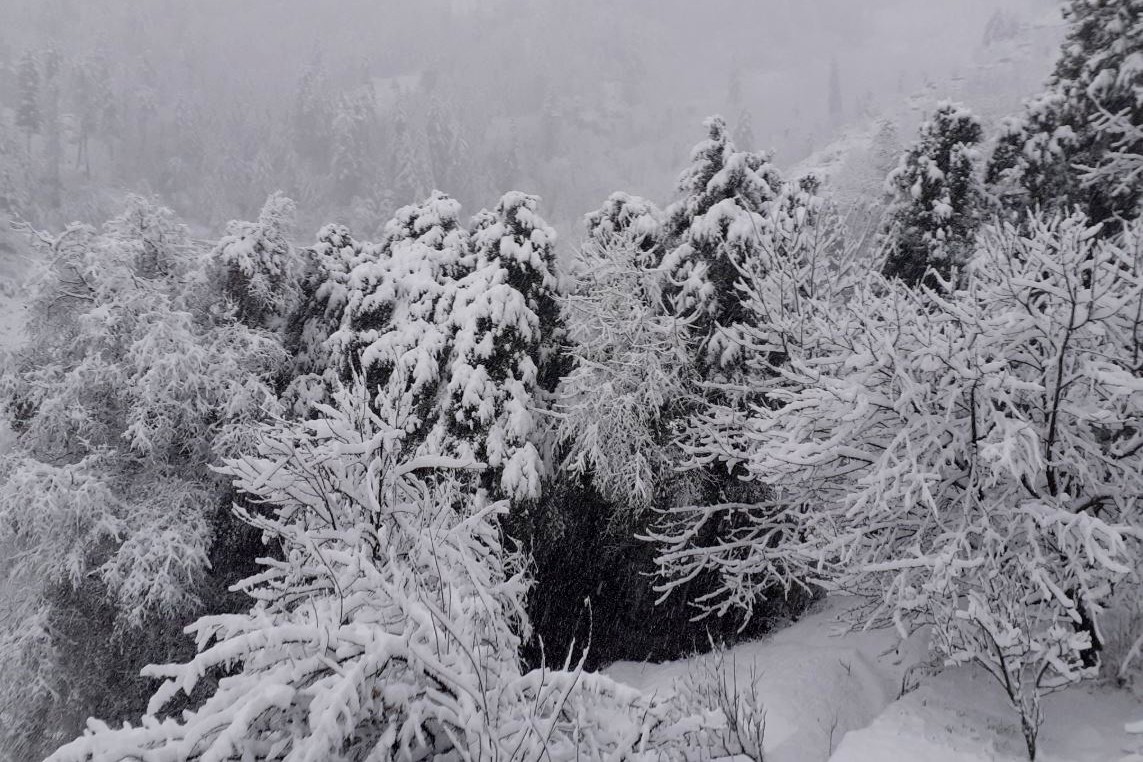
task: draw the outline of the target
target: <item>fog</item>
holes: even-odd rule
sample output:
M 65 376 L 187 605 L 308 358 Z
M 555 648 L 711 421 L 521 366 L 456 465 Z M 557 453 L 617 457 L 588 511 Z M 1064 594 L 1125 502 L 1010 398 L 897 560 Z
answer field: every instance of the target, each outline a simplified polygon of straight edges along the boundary
M 459 198 L 470 213 L 492 203 L 505 190 L 518 189 L 542 195 L 546 216 L 573 238 L 582 215 L 620 188 L 665 202 L 707 115 L 722 112 L 748 148 L 772 150 L 781 166 L 796 166 L 830 143 L 888 116 L 907 133 L 931 102 L 951 95 L 991 119 L 1011 111 L 1046 78 L 1058 41 L 1059 3 L 1049 0 L 453 0 L 308 2 L 297 0 L 0 0 L 0 148 L 7 156 L 0 183 L 0 200 L 41 224 L 103 218 L 126 190 L 156 195 L 204 235 L 217 233 L 228 219 L 253 216 L 269 192 L 280 189 L 298 201 L 302 240 L 327 220 L 347 222 L 359 236 L 370 237 L 395 209 L 437 187 Z M 21 123 L 21 67 L 36 62 L 39 124 Z

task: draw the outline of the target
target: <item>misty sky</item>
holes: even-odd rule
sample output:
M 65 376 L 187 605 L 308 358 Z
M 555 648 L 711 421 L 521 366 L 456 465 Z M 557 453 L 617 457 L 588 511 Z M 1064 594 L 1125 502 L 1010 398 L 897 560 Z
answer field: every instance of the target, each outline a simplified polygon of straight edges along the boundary
M 56 47 L 68 61 L 95 58 L 108 63 L 120 114 L 141 113 L 92 152 L 97 168 L 115 186 L 154 191 L 191 221 L 215 229 L 229 217 L 252 213 L 277 183 L 318 217 L 341 214 L 351 203 L 326 187 L 310 187 L 304 172 L 274 173 L 278 158 L 264 149 L 274 132 L 263 125 L 290 121 L 305 71 L 319 69 L 331 110 L 343 94 L 369 89 L 380 123 L 404 109 L 426 126 L 433 118 L 432 103 L 445 103 L 467 153 L 486 168 L 513 154 L 513 166 L 476 188 L 443 188 L 469 205 L 484 205 L 504 181 L 544 196 L 550 216 L 565 231 L 613 190 L 627 190 L 665 201 L 707 114 L 722 112 L 733 125 L 750 115 L 754 147 L 776 150 L 778 164 L 791 167 L 842 133 L 886 115 L 899 120 L 906 133 L 927 104 L 946 95 L 966 101 L 988 119 L 1015 110 L 1021 97 L 1039 88 L 1054 56 L 1059 24 L 1057 0 L 461 0 L 336 0 L 1 0 L 0 56 L 13 71 L 23 52 Z M 214 209 L 169 177 L 175 148 L 161 148 L 179 130 L 229 167 L 265 152 L 266 181 L 227 180 L 224 165 L 213 182 L 188 172 L 182 184 L 218 182 Z M 394 171 L 394 132 L 379 129 L 365 156 L 361 197 Z M 1024 29 L 1015 44 L 984 46 L 985 28 L 998 12 L 1010 14 Z M 133 158 L 111 142 L 137 127 L 142 144 Z M 830 71 L 836 65 L 841 114 L 830 114 Z M 409 203 L 389 192 L 379 206 Z

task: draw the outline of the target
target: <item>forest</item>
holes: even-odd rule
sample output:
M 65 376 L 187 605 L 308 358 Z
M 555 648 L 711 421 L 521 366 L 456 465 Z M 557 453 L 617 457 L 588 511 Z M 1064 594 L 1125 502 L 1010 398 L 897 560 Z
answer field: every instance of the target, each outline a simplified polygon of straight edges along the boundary
M 62 30 L 58 43 L 34 47 L 0 36 L 0 190 L 2 294 L 17 324 L 0 380 L 0 759 L 22 760 L 811 760 L 935 759 L 903 746 L 861 747 L 860 724 L 833 716 L 825 750 L 782 736 L 781 700 L 764 691 L 768 672 L 738 667 L 737 655 L 837 611 L 852 634 L 918 652 L 889 687 L 899 704 L 976 674 L 1007 711 L 989 754 L 942 759 L 1143 760 L 1143 161 L 1143 0 L 1038 0 L 967 11 L 980 48 L 1024 77 L 1055 29 L 1040 81 L 1021 104 L 1007 93 L 977 109 L 937 91 L 967 75 L 863 90 L 825 46 L 817 113 L 752 116 L 757 52 L 733 57 L 717 87 L 724 117 L 650 105 L 683 68 L 677 47 L 656 60 L 622 55 L 628 39 L 698 17 L 697 5 L 671 0 L 663 16 L 594 49 L 605 22 L 556 2 L 547 20 L 566 24 L 575 56 L 522 76 L 532 89 L 494 118 L 446 54 L 451 44 L 529 4 L 409 3 L 394 11 L 386 54 L 356 61 L 295 44 L 298 79 L 261 90 L 256 67 L 275 65 L 266 40 L 250 40 L 251 68 L 208 108 L 200 87 L 229 63 L 180 64 L 205 53 L 198 36 L 154 66 L 142 47 L 128 67 L 113 46 L 206 15 L 178 4 L 115 6 L 98 46 L 82 43 L 80 3 L 12 3 L 18 24 Z M 1088 756 L 1042 740 L 1071 721 L 1052 701 L 1085 691 L 1118 719 L 1114 756 Z M 675 174 L 657 201 L 612 186 L 590 201 L 614 164 L 644 167 L 645 185 Z M 783 3 L 760 35 L 822 22 L 806 5 Z M 632 663 L 683 670 L 665 691 L 621 678 Z M 828 23 L 877 25 L 912 12 L 892 3 Z M 887 104 L 917 86 L 930 96 L 911 125 Z M 678 166 L 665 165 L 673 151 L 678 129 L 694 147 Z M 400 40 L 401 23 L 437 33 L 436 41 Z M 803 162 L 790 166 L 757 144 L 781 144 Z M 608 79 L 589 83 L 568 72 L 605 65 Z M 576 151 L 605 142 L 618 147 L 579 163 Z M 283 17 L 291 41 L 318 31 Z M 409 76 L 399 64 L 422 55 L 430 62 Z M 525 56 L 543 58 L 543 40 L 527 40 Z M 341 10 L 373 19 L 366 2 Z

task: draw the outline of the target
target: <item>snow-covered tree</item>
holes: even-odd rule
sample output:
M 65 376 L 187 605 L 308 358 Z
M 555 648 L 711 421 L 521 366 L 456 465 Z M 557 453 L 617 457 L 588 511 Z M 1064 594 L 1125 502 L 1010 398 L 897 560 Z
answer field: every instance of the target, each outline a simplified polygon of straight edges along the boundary
M 872 263 L 862 241 L 852 235 L 838 209 L 822 205 L 814 209 L 814 224 L 792 228 L 780 244 L 763 247 L 760 257 L 743 265 L 739 287 L 744 311 L 750 316 L 736 337 L 743 351 L 743 372 L 724 396 L 711 395 L 690 410 L 686 426 L 675 433 L 675 469 L 685 473 L 709 471 L 723 474 L 722 489 L 705 500 L 682 500 L 663 506 L 645 534 L 659 549 L 656 561 L 660 579 L 657 589 L 663 596 L 686 594 L 685 586 L 703 573 L 715 580 L 691 605 L 702 617 L 740 612 L 752 617 L 757 606 L 771 606 L 783 597 L 794 601 L 812 591 L 811 583 L 818 578 L 810 562 L 789 548 L 798 547 L 801 537 L 800 510 L 765 480 L 734 484 L 749 475 L 742 466 L 752 446 L 746 437 L 751 408 L 775 404 L 769 392 L 783 383 L 785 362 L 800 353 L 802 345 L 813 337 L 810 327 L 819 311 L 844 304 L 862 276 L 870 271 Z M 748 408 L 739 387 L 745 383 L 751 392 Z
M 29 150 L 31 145 L 31 135 L 39 133 L 42 126 L 42 115 L 40 107 L 40 76 L 39 67 L 33 51 L 27 51 L 21 58 L 18 69 L 17 80 L 19 102 L 16 113 L 16 124 L 25 133 Z
M 99 112 L 101 105 L 97 100 L 98 95 L 97 68 L 95 59 L 88 57 L 73 63 L 71 92 L 72 108 L 76 122 L 76 156 L 75 165 L 77 169 L 83 164 L 86 177 L 90 178 L 91 172 L 89 147 L 91 138 L 99 129 Z
M 243 444 L 249 425 L 278 409 L 272 381 L 285 359 L 279 343 L 266 333 L 248 328 L 219 306 L 221 295 L 203 294 L 205 253 L 195 249 L 170 211 L 132 197 L 125 212 L 98 231 L 76 224 L 57 237 L 31 232 L 48 252 L 51 264 L 32 305 L 27 344 L 17 354 L 4 379 L 4 405 L 18 439 L 5 463 L 0 491 L 0 541 L 15 551 L 14 562 L 4 568 L 9 589 L 21 590 L 17 605 L 0 633 L 0 669 L 8 676 L 0 700 L 7 717 L 0 743 L 22 757 L 43 753 L 72 730 L 76 712 L 103 702 L 111 713 L 137 711 L 139 683 L 118 684 L 107 676 L 124 665 L 106 659 L 107 654 L 166 658 L 163 630 L 200 605 L 208 576 L 232 572 L 224 562 L 211 571 L 211 554 L 219 542 L 218 508 L 224 489 L 206 465 Z
M 31 201 L 30 190 L 32 186 L 30 161 L 24 146 L 24 141 L 18 138 L 17 131 L 10 121 L 0 119 L 0 212 L 11 218 L 21 214 L 26 214 Z
M 701 346 L 696 362 L 705 369 L 723 370 L 736 362 L 737 345 L 729 336 L 742 317 L 736 286 L 739 263 L 758 255 L 762 235 L 769 229 L 769 209 L 782 191 L 783 180 L 767 154 L 736 151 L 723 118 L 715 116 L 703 122 L 709 136 L 692 151 L 691 164 L 679 177 L 678 190 L 683 196 L 666 210 L 668 249 L 664 262 L 672 281 L 672 313 L 685 321 Z
M 691 603 L 712 593 L 715 576 L 701 569 L 667 605 L 655 607 L 656 592 L 648 578 L 655 568 L 655 546 L 640 539 L 654 526 L 657 509 L 760 501 L 764 495 L 732 474 L 734 463 L 710 461 L 689 463 L 683 445 L 695 438 L 710 414 L 749 407 L 754 372 L 742 351 L 742 332 L 749 317 L 743 306 L 742 277 L 763 268 L 770 257 L 783 258 L 813 227 L 821 208 L 814 179 L 786 183 L 764 154 L 736 152 L 721 118 L 708 119 L 709 138 L 695 149 L 692 163 L 679 180 L 682 197 L 662 214 L 644 200 L 617 193 L 587 219 L 589 235 L 575 269 L 580 282 L 566 303 L 572 369 L 560 386 L 557 429 L 563 473 L 555 508 L 541 529 L 554 535 L 562 552 L 538 557 L 541 579 L 548 581 L 558 568 L 569 580 L 599 578 L 589 587 L 591 596 L 618 583 L 626 592 L 623 612 L 597 604 L 597 626 L 611 636 L 619 624 L 628 631 L 622 648 L 653 628 L 672 630 L 672 637 L 645 647 L 667 655 L 699 644 L 687 639 L 709 625 L 731 638 L 743 621 L 736 613 L 715 624 L 694 625 Z M 565 559 L 602 533 L 617 549 L 612 555 L 587 554 L 577 569 Z
M 425 197 L 434 185 L 428 142 L 425 132 L 410 111 L 408 101 L 402 98 L 398 103 L 393 119 L 392 132 L 392 153 L 390 163 L 394 193 L 398 204 Z
M 449 443 L 444 446 L 487 463 L 486 484 L 495 496 L 504 496 L 518 502 L 538 499 L 545 468 L 541 454 L 543 425 L 540 416 L 548 401 L 544 397 L 544 380 L 559 378 L 559 311 L 554 266 L 555 232 L 537 215 L 539 198 L 514 191 L 504 196 L 493 212 L 482 212 L 473 219 L 474 270 L 457 281 L 450 317 L 454 343 L 448 367 L 447 397 L 439 414 Z
M 1022 115 L 1005 123 L 989 166 L 988 176 L 1008 208 L 1018 216 L 1030 209 L 1066 212 L 1075 206 L 1083 210 L 1093 222 L 1103 222 L 1119 217 L 1129 220 L 1137 216 L 1143 185 L 1137 173 L 1127 171 L 1115 161 L 1120 154 L 1143 155 L 1143 139 L 1134 128 L 1143 125 L 1143 98 L 1140 94 L 1143 71 L 1137 63 L 1143 51 L 1142 4 L 1136 0 L 1070 0 L 1064 11 L 1069 30 L 1045 92 L 1027 103 Z
M 494 519 L 504 504 L 466 504 L 447 480 L 422 480 L 422 470 L 474 465 L 437 459 L 401 461 L 403 431 L 388 426 L 369 409 L 368 396 L 361 388 L 339 395 L 339 406 L 304 424 L 264 428 L 256 454 L 229 461 L 224 470 L 249 497 L 276 507 L 270 516 L 238 509 L 241 518 L 262 531 L 266 540 L 283 546 L 281 560 L 264 559 L 265 570 L 241 584 L 256 603 L 247 614 L 205 617 L 192 626 L 200 653 L 187 664 L 150 668 L 149 674 L 167 679 L 147 708 L 151 718 L 138 728 L 115 730 L 93 723 L 94 732 L 56 753 L 54 759 L 127 756 L 158 748 L 182 760 L 252 754 L 263 758 L 318 759 L 410 758 L 458 746 L 468 752 L 492 751 L 499 739 L 486 734 L 510 678 L 519 677 L 516 655 L 520 635 L 526 634 L 522 603 L 527 588 L 520 559 L 502 549 Z M 181 718 L 161 719 L 163 707 L 180 692 L 190 695 L 204 674 L 219 667 L 228 672 L 207 700 Z
M 605 246 L 614 238 L 623 238 L 630 234 L 635 245 L 644 252 L 656 251 L 662 238 L 664 225 L 662 212 L 650 201 L 620 191 L 611 195 L 599 210 L 589 213 L 585 218 L 588 240 L 593 247 Z M 655 266 L 658 262 L 644 262 L 649 266 Z M 597 248 L 593 253 L 599 253 Z
M 426 130 L 427 151 L 432 175 L 438 187 L 447 187 L 462 199 L 467 198 L 465 191 L 472 191 L 472 182 L 467 167 L 469 159 L 470 147 L 464 136 L 463 129 L 452 107 L 437 97 L 433 97 L 428 108 Z
M 331 172 L 337 195 L 344 203 L 365 191 L 369 176 L 369 167 L 373 152 L 372 135 L 375 118 L 375 106 L 369 90 L 359 90 L 342 94 L 337 103 L 331 127 L 332 135 Z
M 975 235 L 985 215 L 985 198 L 979 173 L 980 155 L 977 147 L 983 136 L 980 120 L 964 107 L 944 102 L 921 127 L 919 137 L 907 150 L 885 184 L 894 197 L 886 221 L 885 243 L 886 259 L 883 270 L 886 276 L 900 278 L 908 284 L 919 284 L 930 268 L 946 279 L 953 269 L 963 267 L 971 252 Z
M 340 361 L 329 344 L 329 338 L 340 329 L 349 296 L 349 275 L 362 259 L 376 257 L 376 246 L 363 244 L 355 240 L 345 226 L 329 223 L 318 232 L 316 244 L 302 250 L 297 299 L 284 327 L 284 346 L 292 359 L 290 376 L 292 381 L 282 397 L 295 415 L 305 417 L 315 404 L 328 401 L 328 395 L 339 375 Z
M 992 15 L 986 24 L 982 39 L 983 46 L 987 47 L 1010 40 L 1016 37 L 1021 29 L 1021 23 L 1018 17 L 1009 11 L 1002 9 L 998 9 Z
M 297 153 L 316 165 L 326 166 L 330 153 L 330 142 L 329 133 L 335 111 L 330 98 L 330 86 L 323 63 L 320 58 L 316 58 L 304 67 L 298 81 L 291 114 L 293 139 Z
M 222 291 L 235 303 L 239 320 L 250 326 L 276 330 L 293 305 L 295 284 L 300 267 L 288 237 L 296 211 L 295 203 L 278 192 L 268 198 L 256 222 L 232 221 L 227 227 L 227 234 L 217 245 L 211 255 L 217 269 Z
M 903 147 L 896 122 L 890 118 L 882 118 L 878 123 L 876 131 L 871 141 L 868 158 L 869 165 L 876 177 L 877 187 L 871 190 L 875 193 L 882 193 L 888 175 L 896 166 L 903 151 Z
M 306 358 L 287 396 L 302 407 L 321 400 L 332 379 L 361 375 L 375 396 L 375 410 L 387 420 L 401 420 L 407 431 L 410 452 L 419 450 L 473 458 L 489 464 L 480 481 L 495 495 L 521 501 L 538 499 L 543 466 L 540 410 L 548 405 L 547 395 L 560 371 L 558 306 L 553 272 L 555 233 L 538 215 L 538 198 L 520 193 L 508 193 L 497 207 L 474 217 L 472 237 L 459 223 L 460 204 L 438 191 L 423 203 L 403 208 L 387 226 L 381 244 L 357 244 L 342 230 L 327 228 L 322 242 L 310 252 L 300 309 L 290 322 L 288 345 Z
M 691 450 L 696 457 L 740 458 L 751 477 L 768 485 L 785 510 L 781 526 L 760 521 L 753 535 L 687 554 L 686 534 L 677 532 L 665 558 L 681 578 L 703 564 L 720 567 L 724 596 L 731 599 L 777 556 L 800 562 L 831 585 L 869 596 L 872 620 L 894 621 L 903 633 L 920 624 L 934 625 L 933 645 L 949 662 L 977 662 L 997 678 L 1019 711 L 1030 755 L 1034 754 L 1042 694 L 1095 673 L 1102 605 L 1113 586 L 1138 584 L 1130 572 L 1139 559 L 1143 453 L 1140 443 L 1143 385 L 1138 378 L 1138 310 L 1143 298 L 1134 226 L 1124 247 L 1101 240 L 1083 217 L 1034 222 L 1026 233 L 1008 225 L 984 230 L 961 290 L 917 290 L 873 274 L 841 305 L 804 296 L 798 320 L 776 326 L 766 342 L 784 348 L 764 405 L 756 406 L 749 420 Z
M 228 461 L 223 470 L 255 502 L 275 506 L 269 514 L 236 508 L 239 515 L 282 549 L 281 557 L 261 559 L 266 569 L 239 584 L 255 602 L 247 613 L 204 617 L 187 629 L 196 638 L 198 654 L 185 663 L 147 667 L 147 674 L 163 679 L 140 724 L 114 728 L 93 718 L 86 733 L 49 757 L 53 762 L 147 758 L 198 760 L 232 758 L 352 760 L 469 759 L 571 760 L 580 758 L 650 760 L 674 753 L 685 759 L 709 756 L 719 743 L 729 751 L 742 748 L 726 710 L 696 702 L 698 691 L 687 692 L 688 701 L 664 702 L 578 668 L 522 670 L 517 650 L 529 627 L 522 603 L 529 585 L 520 556 L 503 548 L 496 519 L 507 503 L 486 503 L 458 490 L 458 481 L 439 477 L 442 471 L 479 467 L 476 463 L 433 456 L 404 459 L 404 432 L 376 416 L 365 388 L 342 389 L 318 419 L 264 427 L 256 453 Z M 175 716 L 164 709 L 184 693 L 192 707 Z M 203 699 L 196 689 L 211 673 L 220 675 Z
M 385 420 L 401 420 L 413 449 L 422 442 L 436 420 L 438 392 L 447 381 L 445 373 L 453 334 L 449 321 L 457 280 L 473 266 L 468 233 L 459 223 L 460 204 L 443 193 L 436 192 L 422 203 L 403 207 L 387 225 L 383 242 L 354 266 L 347 279 L 344 314 L 339 328 L 328 341 L 345 379 L 360 373 L 374 396 L 375 408 Z
M 581 248 L 576 289 L 566 301 L 573 367 L 561 386 L 558 436 L 565 449 L 564 469 L 589 477 L 601 496 L 620 507 L 613 520 L 628 527 L 661 499 L 664 483 L 670 479 L 674 464 L 668 423 L 686 412 L 698 380 L 685 331 L 680 331 L 677 319 L 664 310 L 663 292 L 668 288 L 663 272 L 647 261 L 646 241 L 654 239 L 661 225 L 657 208 L 643 199 L 615 194 L 600 211 L 588 216 L 589 236 Z
M 537 360 L 540 387 L 551 392 L 562 375 L 563 368 L 560 350 L 562 331 L 556 275 L 556 233 L 539 214 L 539 197 L 513 191 L 505 194 L 491 214 L 478 214 L 473 221 L 472 239 L 475 257 L 482 262 L 496 262 L 506 271 L 507 283 L 522 295 L 527 306 L 537 316 L 540 333 L 539 356 Z
M 743 107 L 739 113 L 734 132 L 734 140 L 737 146 L 746 151 L 752 151 L 756 142 L 756 138 L 753 123 L 753 117 L 750 109 Z

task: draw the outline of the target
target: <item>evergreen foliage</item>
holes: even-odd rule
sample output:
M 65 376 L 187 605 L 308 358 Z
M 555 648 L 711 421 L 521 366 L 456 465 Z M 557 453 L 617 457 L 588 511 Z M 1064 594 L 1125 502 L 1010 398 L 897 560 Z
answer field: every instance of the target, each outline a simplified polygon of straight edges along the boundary
M 1023 114 L 1005 122 L 988 170 L 988 180 L 1016 218 L 1029 209 L 1066 213 L 1078 207 L 1095 223 L 1136 218 L 1143 191 L 1132 157 L 1143 154 L 1143 105 L 1139 62 L 1143 49 L 1143 5 L 1137 0 L 1071 0 L 1064 10 L 1069 29 L 1053 73 L 1044 92 L 1027 103 Z M 1104 231 L 1115 231 L 1119 223 L 1111 222 Z
M 944 102 L 921 127 L 918 140 L 911 145 L 886 181 L 894 197 L 886 219 L 884 275 L 891 278 L 901 278 L 906 284 L 935 286 L 965 264 L 973 245 L 975 235 L 986 213 L 986 202 L 979 174 L 980 155 L 977 147 L 984 135 L 979 119 L 964 107 Z
M 222 282 L 221 290 L 234 302 L 239 320 L 252 327 L 276 330 L 281 327 L 281 322 L 292 308 L 295 297 L 293 291 L 300 264 L 288 239 L 296 209 L 294 202 L 277 192 L 268 199 L 255 223 L 232 221 L 227 228 L 227 234 L 218 244 L 211 255 L 219 272 L 217 276 Z

